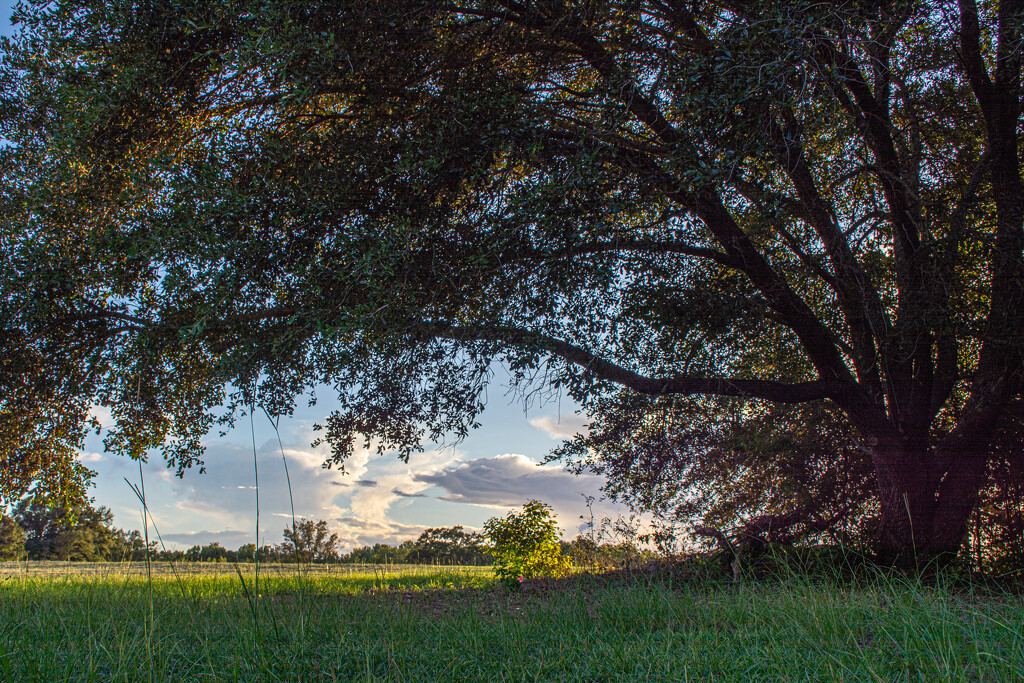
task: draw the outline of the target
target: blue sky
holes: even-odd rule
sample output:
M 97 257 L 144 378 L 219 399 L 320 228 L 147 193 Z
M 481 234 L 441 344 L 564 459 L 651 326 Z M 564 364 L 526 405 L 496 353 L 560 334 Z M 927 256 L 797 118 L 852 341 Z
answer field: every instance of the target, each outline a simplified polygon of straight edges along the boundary
M 594 475 L 575 476 L 556 466 L 537 465 L 552 448 L 584 425 L 567 400 L 524 410 L 522 404 L 504 395 L 503 373 L 498 371 L 490 389 L 488 407 L 480 421 L 483 425 L 460 444 L 434 447 L 403 462 L 392 454 L 382 456 L 358 449 L 347 465 L 347 474 L 322 468 L 326 447 L 312 448 L 313 425 L 331 409 L 331 400 L 321 397 L 314 410 L 300 405 L 293 418 L 280 424 L 281 446 L 265 415 L 257 415 L 251 427 L 248 418 L 240 419 L 235 429 L 222 438 L 214 434 L 207 439 L 206 472 L 189 471 L 180 480 L 164 467 L 157 452 L 142 467 L 127 458 L 102 452 L 101 437 L 90 437 L 81 458 L 96 472 L 95 501 L 114 510 L 116 525 L 133 529 L 141 525 L 140 507 L 125 479 L 137 484 L 143 478 L 148 502 L 164 540 L 178 547 L 216 540 L 231 548 L 254 539 L 256 502 L 253 449 L 255 444 L 260 490 L 260 542 L 277 543 L 291 513 L 281 445 L 285 454 L 297 516 L 327 520 L 347 547 L 383 542 L 394 543 L 417 536 L 425 527 L 461 524 L 478 529 L 486 519 L 535 497 L 552 505 L 567 536 L 575 536 L 585 511 L 584 495 L 599 496 L 600 479 Z M 603 502 L 596 507 L 598 517 L 624 513 Z M 97 411 L 101 423 L 108 416 Z
M 326 451 L 312 448 L 313 425 L 334 407 L 324 391 L 318 392 L 318 405 L 311 410 L 300 397 L 295 417 L 280 424 L 280 436 L 291 479 L 296 515 L 327 520 L 347 548 L 379 542 L 396 543 L 416 536 L 426 527 L 461 525 L 478 529 L 486 519 L 535 498 L 553 505 L 566 537 L 575 536 L 586 512 L 584 495 L 600 496 L 601 479 L 593 475 L 576 477 L 557 466 L 537 465 L 552 448 L 582 427 L 584 422 L 569 399 L 556 399 L 528 410 L 507 391 L 507 375 L 497 367 L 480 428 L 458 445 L 430 449 L 404 463 L 393 455 L 381 457 L 359 450 L 350 462 L 347 475 L 320 467 Z M 265 417 L 258 415 L 252 425 L 244 418 L 224 438 L 212 433 L 207 441 L 206 474 L 191 470 L 178 480 L 155 452 L 144 465 L 102 450 L 102 436 L 90 436 L 80 457 L 97 475 L 93 492 L 96 504 L 110 506 L 121 528 L 142 528 L 141 508 L 125 479 L 137 485 L 142 478 L 152 516 L 168 547 L 183 547 L 215 541 L 232 548 L 257 539 L 254 447 L 259 476 L 260 543 L 278 543 L 289 519 L 291 506 L 278 437 Z M 623 507 L 600 501 L 593 509 L 597 518 L 629 513 Z M 10 35 L 11 0 L 0 0 L 1 33 Z M 101 423 L 110 416 L 96 412 Z

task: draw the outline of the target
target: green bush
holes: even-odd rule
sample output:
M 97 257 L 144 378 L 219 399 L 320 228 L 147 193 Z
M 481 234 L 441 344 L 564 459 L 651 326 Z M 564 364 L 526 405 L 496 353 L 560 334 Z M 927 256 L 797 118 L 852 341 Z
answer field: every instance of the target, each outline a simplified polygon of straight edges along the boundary
M 512 511 L 505 518 L 493 517 L 484 524 L 483 533 L 488 543 L 487 552 L 495 558 L 494 569 L 498 578 L 509 587 L 517 587 L 523 579 L 537 577 L 560 577 L 568 574 L 572 566 L 571 560 L 562 554 L 559 542 L 559 533 L 551 507 L 534 499 L 525 504 L 520 512 Z

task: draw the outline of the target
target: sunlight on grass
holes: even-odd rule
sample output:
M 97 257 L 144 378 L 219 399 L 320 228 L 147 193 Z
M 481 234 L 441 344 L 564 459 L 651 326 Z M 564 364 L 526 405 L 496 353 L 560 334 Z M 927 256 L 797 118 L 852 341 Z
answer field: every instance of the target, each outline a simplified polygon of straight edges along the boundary
M 181 569 L 178 579 L 161 570 L 153 582 L 153 633 L 149 635 L 147 583 L 126 567 L 122 572 L 8 573 L 0 581 L 0 680 L 21 681 L 461 680 L 654 681 L 698 680 L 887 681 L 1021 680 L 1024 676 L 1024 618 L 1020 595 L 969 586 L 934 586 L 883 577 L 853 585 L 788 578 L 740 583 L 645 576 L 575 577 L 567 580 L 527 582 L 522 591 L 506 591 L 484 567 L 365 568 L 347 573 L 297 572 L 293 566 L 261 572 L 260 596 L 253 595 L 252 572 L 208 574 Z

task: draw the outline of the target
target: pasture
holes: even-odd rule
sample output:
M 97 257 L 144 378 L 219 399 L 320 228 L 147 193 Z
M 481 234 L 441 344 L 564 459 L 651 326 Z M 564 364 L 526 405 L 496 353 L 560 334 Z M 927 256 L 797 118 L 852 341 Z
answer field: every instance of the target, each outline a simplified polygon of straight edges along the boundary
M 143 565 L 37 563 L 0 565 L 0 681 L 933 681 L 1024 681 L 1024 605 L 1019 594 L 964 584 L 934 584 L 880 577 L 851 584 L 787 576 L 769 581 L 725 581 L 679 571 L 527 582 L 511 592 L 495 582 L 488 568 L 436 567 L 317 567 L 299 572 L 294 565 L 261 566 L 258 590 L 252 565 L 155 565 L 151 581 Z

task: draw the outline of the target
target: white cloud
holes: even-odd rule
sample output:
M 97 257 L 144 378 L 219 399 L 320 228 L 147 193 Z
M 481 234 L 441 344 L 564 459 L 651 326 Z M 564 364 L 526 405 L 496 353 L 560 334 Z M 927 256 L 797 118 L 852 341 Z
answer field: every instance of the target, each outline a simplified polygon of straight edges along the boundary
M 288 444 L 283 448 L 288 465 L 287 478 L 278 442 L 274 438 L 257 449 L 259 506 L 261 519 L 260 542 L 279 543 L 285 524 L 272 520 L 291 519 L 293 499 L 295 515 L 299 518 L 329 519 L 342 509 L 334 503 L 334 499 L 341 491 L 338 486 L 354 476 L 321 467 L 327 453 L 322 449 L 303 448 Z M 247 528 L 254 525 L 257 504 L 253 454 L 250 448 L 223 442 L 209 444 L 204 458 L 206 473 L 189 470 L 182 479 L 173 478 L 169 482 L 177 501 L 173 506 L 179 516 L 183 513 L 198 520 L 206 528 Z M 356 453 L 353 458 L 353 471 L 365 470 L 365 454 Z M 248 542 L 254 541 L 250 532 Z
M 428 525 L 403 524 L 390 519 L 389 511 L 396 501 L 425 497 L 423 493 L 431 485 L 416 479 L 417 475 L 435 473 L 457 461 L 461 455 L 454 449 L 448 448 L 413 454 L 407 464 L 390 453 L 380 457 L 373 456 L 374 448 L 357 450 L 346 463 L 346 474 L 322 466 L 328 453 L 325 447 L 311 448 L 285 442 L 284 453 L 289 467 L 286 479 L 281 449 L 275 437 L 256 449 L 259 472 L 260 543 L 280 543 L 283 529 L 291 518 L 291 503 L 293 499 L 296 519 L 325 519 L 332 531 L 338 533 L 344 548 L 383 542 L 393 544 L 418 536 Z M 170 484 L 175 498 L 168 511 L 158 514 L 157 521 L 174 532 L 182 528 L 174 522 L 194 528 L 247 528 L 255 525 L 256 497 L 252 449 L 244 446 L 223 442 L 209 443 L 204 459 L 206 472 L 187 471 L 183 479 L 172 478 Z M 206 543 L 217 538 L 209 532 L 195 532 L 180 543 Z M 253 530 L 244 542 L 253 542 Z M 291 500 L 289 496 L 288 477 L 291 484 Z
M 89 417 L 97 420 L 102 428 L 107 428 L 113 425 L 113 420 L 110 408 L 105 406 L 93 404 L 89 410 Z
M 579 433 L 587 433 L 587 417 L 578 413 L 572 414 L 559 417 L 545 416 L 530 418 L 529 423 L 534 427 L 549 434 L 552 438 L 561 439 L 569 439 Z
M 455 464 L 433 474 L 418 474 L 415 480 L 442 488 L 448 493 L 441 500 L 502 509 L 522 505 L 532 498 L 551 505 L 562 528 L 568 530 L 567 536 L 572 537 L 580 530 L 590 514 L 586 506 L 586 496 L 594 496 L 593 512 L 598 524 L 603 517 L 615 517 L 628 514 L 628 509 L 601 499 L 602 478 L 592 474 L 576 475 L 558 466 L 541 466 L 522 454 L 505 454 L 487 458 L 482 458 Z
M 93 451 L 83 451 L 78 454 L 78 458 L 81 463 L 97 463 L 105 460 L 105 456 L 101 453 Z
M 393 504 L 400 499 L 418 497 L 431 484 L 420 480 L 419 476 L 429 476 L 458 461 L 460 456 L 458 450 L 446 448 L 411 454 L 407 463 L 392 457 L 374 462 L 373 477 L 358 480 L 351 494 L 349 509 L 335 520 L 338 526 L 345 531 L 348 545 L 369 545 L 376 542 L 397 543 L 419 535 L 427 527 L 420 525 L 403 525 L 389 518 L 389 512 Z

